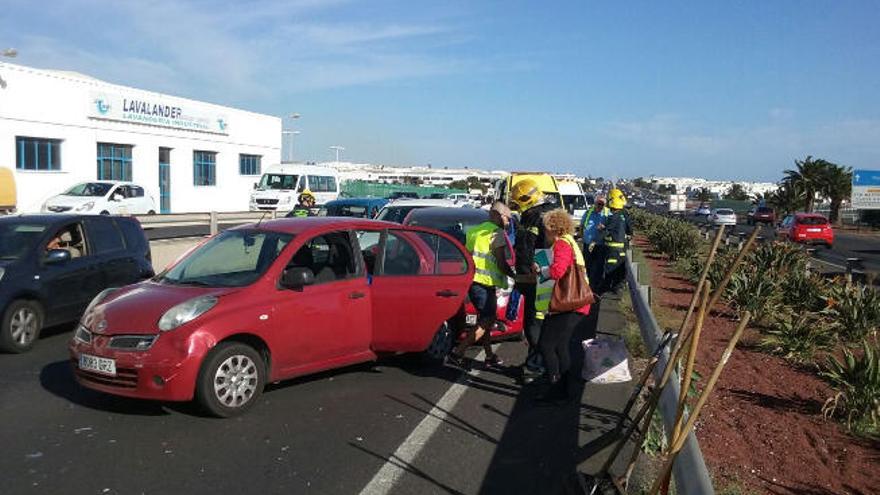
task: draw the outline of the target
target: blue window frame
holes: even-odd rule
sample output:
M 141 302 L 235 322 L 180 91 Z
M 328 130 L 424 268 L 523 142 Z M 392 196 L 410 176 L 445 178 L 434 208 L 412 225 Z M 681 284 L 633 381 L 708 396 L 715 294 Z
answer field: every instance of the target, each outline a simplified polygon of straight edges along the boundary
M 97 180 L 107 180 L 132 181 L 132 145 L 109 143 L 97 143 Z
M 261 156 L 259 155 L 239 154 L 240 170 L 240 175 L 251 175 L 253 176 L 260 175 L 261 169 Z
M 61 159 L 60 150 L 61 140 L 42 138 L 26 137 L 16 136 L 16 168 L 20 170 L 47 171 L 61 171 Z
M 193 151 L 194 169 L 193 174 L 195 186 L 212 186 L 216 185 L 216 152 L 208 151 Z

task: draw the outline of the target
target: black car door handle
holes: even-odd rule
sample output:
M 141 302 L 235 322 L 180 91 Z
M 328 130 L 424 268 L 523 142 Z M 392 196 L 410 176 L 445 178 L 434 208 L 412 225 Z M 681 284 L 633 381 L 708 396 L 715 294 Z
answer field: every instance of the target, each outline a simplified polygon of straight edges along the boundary
M 367 295 L 365 293 L 361 292 L 353 292 L 349 294 L 349 299 L 358 299 L 363 298 Z
M 455 297 L 459 294 L 457 292 L 450 290 L 447 289 L 436 292 L 436 296 L 447 298 Z

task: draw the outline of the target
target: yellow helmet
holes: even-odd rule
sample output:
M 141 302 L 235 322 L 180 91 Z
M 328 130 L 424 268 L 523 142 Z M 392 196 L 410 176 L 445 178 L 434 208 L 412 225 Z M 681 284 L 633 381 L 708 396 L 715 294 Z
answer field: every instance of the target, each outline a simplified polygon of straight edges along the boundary
M 510 191 L 510 201 L 517 211 L 522 212 L 537 204 L 543 197 L 543 193 L 535 180 L 530 178 L 525 178 L 515 183 Z
M 311 199 L 313 201 L 317 200 L 316 199 L 314 195 L 309 189 L 305 189 L 298 197 L 298 202 L 302 202 L 307 199 Z
M 609 208 L 617 210 L 625 208 L 626 203 L 624 198 L 621 194 L 617 196 L 611 196 L 608 204 Z

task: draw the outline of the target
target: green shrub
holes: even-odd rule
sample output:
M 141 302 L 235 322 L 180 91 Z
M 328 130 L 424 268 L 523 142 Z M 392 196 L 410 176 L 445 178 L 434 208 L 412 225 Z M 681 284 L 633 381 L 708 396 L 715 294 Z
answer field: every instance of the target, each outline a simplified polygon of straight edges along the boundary
M 778 355 L 790 361 L 797 363 L 804 363 L 811 362 L 818 351 L 823 351 L 832 348 L 836 340 L 834 331 L 829 322 L 825 319 L 815 314 L 800 315 L 789 314 L 778 316 L 766 334 L 758 344 L 759 348 L 772 354 Z
M 784 296 L 784 302 L 794 313 L 821 312 L 826 308 L 830 290 L 830 286 L 826 279 L 820 276 L 800 270 L 788 271 L 786 276 L 781 280 L 780 287 L 781 291 Z
M 846 348 L 842 359 L 830 356 L 821 375 L 828 380 L 837 393 L 825 403 L 823 411 L 827 416 L 843 417 L 848 428 L 858 434 L 877 434 L 880 429 L 880 346 L 865 340 L 862 344 L 862 353 L 857 355 Z
M 848 286 L 838 282 L 831 287 L 827 295 L 827 307 L 823 312 L 832 319 L 842 338 L 850 342 L 856 342 L 875 334 L 880 326 L 880 294 L 872 288 L 862 285 L 854 285 Z

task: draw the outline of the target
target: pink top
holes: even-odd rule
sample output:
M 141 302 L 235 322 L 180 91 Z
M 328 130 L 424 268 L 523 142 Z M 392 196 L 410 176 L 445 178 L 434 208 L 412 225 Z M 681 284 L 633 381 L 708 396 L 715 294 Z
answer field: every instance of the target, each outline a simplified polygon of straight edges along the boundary
M 553 260 L 549 268 L 549 274 L 552 279 L 558 280 L 564 276 L 569 267 L 575 264 L 575 257 L 572 248 L 569 243 L 561 239 L 557 239 L 553 246 Z M 588 316 L 592 305 L 588 304 L 574 311 Z

